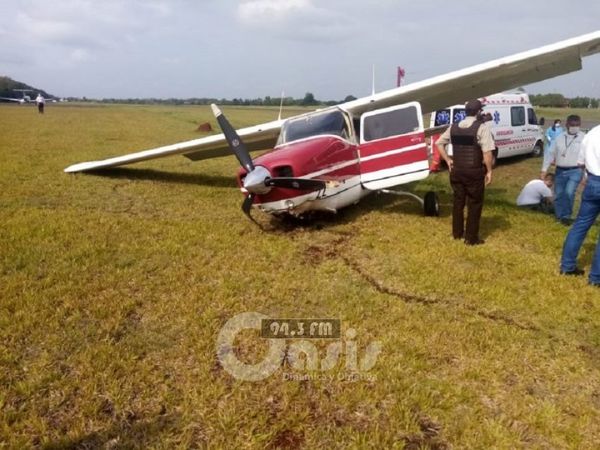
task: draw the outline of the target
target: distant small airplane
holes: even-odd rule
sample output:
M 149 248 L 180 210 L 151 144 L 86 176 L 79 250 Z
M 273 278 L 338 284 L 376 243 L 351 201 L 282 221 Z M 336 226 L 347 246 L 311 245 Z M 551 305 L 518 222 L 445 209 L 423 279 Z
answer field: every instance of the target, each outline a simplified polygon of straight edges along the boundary
M 272 214 L 298 216 L 310 211 L 321 210 L 334 212 L 346 206 L 356 203 L 371 192 L 400 193 L 390 188 L 426 178 L 429 174 L 428 154 L 425 138 L 446 127 L 424 129 L 422 114 L 455 104 L 582 69 L 582 58 L 600 52 L 600 31 L 585 35 L 399 87 L 317 111 L 238 130 L 234 130 L 216 104 L 211 107 L 223 133 L 104 160 L 79 163 L 66 168 L 64 172 L 81 172 L 107 168 L 179 154 L 193 160 L 201 160 L 234 154 L 242 166 L 237 175 L 238 185 L 246 197 L 242 205 L 243 212 L 249 216 L 253 207 Z M 437 195 L 429 191 L 421 201 L 426 215 L 438 215 Z M 253 160 L 249 152 L 273 149 Z M 417 198 L 413 193 L 401 193 Z
M 12 89 L 14 90 L 12 91 L 21 92 L 22 97 L 20 98 L 0 97 L 0 100 L 11 101 L 16 102 L 21 104 L 30 103 L 34 103 L 35 101 L 36 100 L 32 100 L 30 96 L 25 93 L 28 92 L 33 92 L 33 90 L 29 89 Z

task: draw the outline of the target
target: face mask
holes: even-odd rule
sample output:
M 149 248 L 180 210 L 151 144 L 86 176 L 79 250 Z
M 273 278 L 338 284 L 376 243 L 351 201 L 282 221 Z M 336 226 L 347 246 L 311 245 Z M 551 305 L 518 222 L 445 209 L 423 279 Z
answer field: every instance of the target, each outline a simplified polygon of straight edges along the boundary
M 572 127 L 568 127 L 568 133 L 572 135 L 573 135 L 577 134 L 580 130 L 580 127 L 570 126 Z

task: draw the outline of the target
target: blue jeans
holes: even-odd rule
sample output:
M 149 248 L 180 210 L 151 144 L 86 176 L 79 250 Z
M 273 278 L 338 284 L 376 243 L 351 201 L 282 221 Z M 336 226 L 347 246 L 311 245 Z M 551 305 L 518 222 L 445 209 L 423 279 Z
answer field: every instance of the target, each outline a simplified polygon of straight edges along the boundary
M 600 176 L 595 176 L 588 173 L 588 180 L 582 196 L 582 201 L 578 215 L 566 238 L 564 243 L 561 264 L 561 271 L 566 272 L 576 269 L 576 262 L 579 251 L 590 228 L 600 213 Z M 600 284 L 600 237 L 595 250 L 589 278 L 590 283 L 596 284 Z
M 556 171 L 554 187 L 555 193 L 555 214 L 557 219 L 571 219 L 576 190 L 583 176 L 583 172 L 581 168 L 564 169 L 557 166 Z

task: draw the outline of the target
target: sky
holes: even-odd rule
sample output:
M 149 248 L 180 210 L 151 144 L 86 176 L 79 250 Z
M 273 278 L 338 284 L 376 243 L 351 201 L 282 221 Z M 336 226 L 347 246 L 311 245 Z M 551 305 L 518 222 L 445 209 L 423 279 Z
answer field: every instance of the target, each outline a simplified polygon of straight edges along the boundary
M 0 0 L 0 74 L 40 88 L 59 97 L 117 98 L 176 97 L 252 98 L 285 95 L 301 99 L 307 91 L 322 100 L 340 100 L 349 95 L 360 97 L 370 94 L 374 65 L 376 91 L 395 88 L 397 66 L 406 70 L 406 84 L 600 29 L 600 3 L 596 0 L 566 1 L 504 0 L 500 2 L 464 0 L 454 2 L 426 0 L 11 0 Z M 600 97 L 600 55 L 585 58 L 583 71 L 528 86 L 529 93 L 559 92 L 570 97 L 578 95 Z

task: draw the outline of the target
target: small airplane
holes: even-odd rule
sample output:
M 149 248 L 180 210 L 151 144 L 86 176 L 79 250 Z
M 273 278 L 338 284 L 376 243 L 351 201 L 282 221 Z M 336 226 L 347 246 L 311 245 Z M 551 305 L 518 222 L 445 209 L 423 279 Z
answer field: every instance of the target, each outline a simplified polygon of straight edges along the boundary
M 83 172 L 114 167 L 179 154 L 195 161 L 235 154 L 241 166 L 237 176 L 238 185 L 246 197 L 242 204 L 242 211 L 250 217 L 253 207 L 272 214 L 300 216 L 311 211 L 321 210 L 334 212 L 358 201 L 374 191 L 411 196 L 421 201 L 426 215 L 437 215 L 439 210 L 436 193 L 428 192 L 423 200 L 412 193 L 389 189 L 400 185 L 424 179 L 430 174 L 426 137 L 439 132 L 441 127 L 424 129 L 422 115 L 450 105 L 576 71 L 582 69 L 582 58 L 600 52 L 600 30 L 592 33 L 378 93 L 331 107 L 289 118 L 241 129 L 236 131 L 216 105 L 210 105 L 223 133 L 99 161 L 83 162 L 66 168 L 65 172 Z M 250 152 L 271 149 L 253 160 Z
M 30 96 L 25 93 L 29 92 L 33 92 L 32 91 L 31 89 L 13 89 L 13 91 L 20 92 L 21 92 L 21 98 L 1 97 L 0 96 L 0 100 L 11 101 L 16 102 L 20 104 L 31 103 L 35 101 L 36 100 L 32 100 Z

